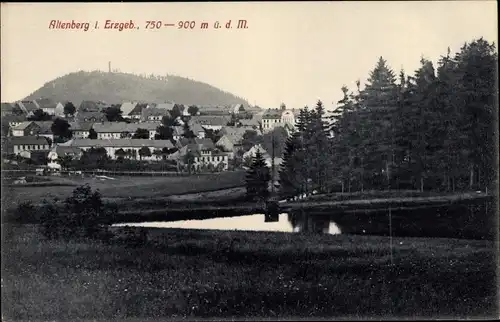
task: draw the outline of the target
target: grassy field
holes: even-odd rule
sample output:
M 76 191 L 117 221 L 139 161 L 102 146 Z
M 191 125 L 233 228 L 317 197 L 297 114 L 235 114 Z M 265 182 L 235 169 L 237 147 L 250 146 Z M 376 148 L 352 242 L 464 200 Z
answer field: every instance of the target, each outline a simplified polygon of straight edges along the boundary
M 135 319 L 213 317 L 259 317 L 282 318 L 288 317 L 317 318 L 323 317 L 346 318 L 453 318 L 492 317 L 498 314 L 496 282 L 495 244 L 491 242 L 449 239 L 393 238 L 393 266 L 388 246 L 388 238 L 344 235 L 308 235 L 279 233 L 203 231 L 146 229 L 146 235 L 133 246 L 131 238 L 124 243 L 118 239 L 105 243 L 45 241 L 31 225 L 11 230 L 13 237 L 5 242 L 2 252 L 2 316 L 7 319 L 75 320 L 80 319 Z
M 88 184 L 94 189 L 99 189 L 105 199 L 134 199 L 145 198 L 149 199 L 162 198 L 167 196 L 210 191 L 238 187 L 244 185 L 245 172 L 224 172 L 215 174 L 201 175 L 195 175 L 187 177 L 112 177 L 116 180 L 108 179 L 101 179 L 97 177 L 69 177 L 53 178 L 52 182 L 59 185 L 49 186 L 32 186 L 4 187 L 9 190 L 10 196 L 8 199 L 11 204 L 6 206 L 12 206 L 17 202 L 31 200 L 34 202 L 40 202 L 43 198 L 50 199 L 56 197 L 60 199 L 69 196 L 75 187 L 84 184 Z M 65 183 L 64 187 L 59 183 Z

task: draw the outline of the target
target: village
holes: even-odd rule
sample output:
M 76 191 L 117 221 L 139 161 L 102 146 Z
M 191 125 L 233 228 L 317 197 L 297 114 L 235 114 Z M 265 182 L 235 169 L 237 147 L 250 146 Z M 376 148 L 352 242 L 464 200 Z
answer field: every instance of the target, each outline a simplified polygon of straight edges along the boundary
M 106 163 L 120 164 L 129 171 L 137 170 L 137 162 L 143 163 L 143 171 L 159 169 L 167 171 L 196 173 L 235 170 L 247 167 L 258 150 L 262 153 L 268 166 L 280 164 L 282 151 L 286 138 L 294 132 L 299 109 L 289 109 L 283 104 L 278 108 L 268 109 L 240 104 L 221 106 L 189 106 L 172 102 L 155 103 L 127 102 L 113 105 L 98 101 L 83 101 L 76 107 L 70 102 L 56 102 L 50 99 L 43 98 L 36 100 L 1 104 L 2 122 L 2 155 L 4 163 L 19 167 L 23 165 L 48 173 L 57 174 L 70 170 L 83 170 L 89 159 L 101 159 L 96 168 L 106 168 Z M 86 162 L 78 162 L 86 155 Z M 160 163 L 168 165 L 159 168 Z

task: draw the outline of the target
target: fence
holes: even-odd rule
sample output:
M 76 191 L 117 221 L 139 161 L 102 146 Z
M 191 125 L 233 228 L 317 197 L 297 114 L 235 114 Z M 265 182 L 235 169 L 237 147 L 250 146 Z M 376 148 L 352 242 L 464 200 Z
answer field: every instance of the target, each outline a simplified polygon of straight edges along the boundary
M 178 177 L 183 177 L 215 174 L 217 172 L 195 173 L 190 174 L 186 172 L 166 171 L 124 171 L 102 170 L 97 169 L 95 170 L 66 170 L 55 172 L 62 175 L 74 175 L 78 174 L 89 175 L 99 175 L 122 176 L 155 176 Z M 2 170 L 2 174 L 13 174 L 18 176 L 24 174 L 36 174 L 36 169 L 25 169 L 21 170 Z M 238 172 L 238 170 L 233 171 L 224 171 L 224 173 L 233 172 Z

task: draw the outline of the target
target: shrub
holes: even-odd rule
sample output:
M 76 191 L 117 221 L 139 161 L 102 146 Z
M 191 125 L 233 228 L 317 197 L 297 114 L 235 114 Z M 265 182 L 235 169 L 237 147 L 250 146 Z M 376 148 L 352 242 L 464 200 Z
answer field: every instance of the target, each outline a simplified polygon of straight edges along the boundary
M 55 201 L 52 203 L 45 202 L 41 210 L 41 221 L 43 234 L 49 239 L 62 237 L 67 240 L 80 237 L 100 239 L 109 239 L 109 233 L 107 229 L 117 209 L 116 207 L 111 207 L 104 204 L 98 190 L 94 191 L 87 185 L 75 188 L 71 196 L 66 199 L 62 207 L 57 207 Z
M 33 205 L 31 201 L 20 203 L 14 212 L 13 216 L 10 221 L 12 221 L 12 223 L 22 224 L 27 223 L 33 223 L 37 221 L 37 210 L 35 206 Z

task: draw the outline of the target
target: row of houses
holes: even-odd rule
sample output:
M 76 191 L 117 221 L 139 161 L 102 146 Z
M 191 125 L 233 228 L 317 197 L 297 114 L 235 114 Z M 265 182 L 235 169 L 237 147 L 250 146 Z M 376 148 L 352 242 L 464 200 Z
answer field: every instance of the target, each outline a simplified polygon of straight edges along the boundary
M 2 117 L 9 115 L 20 114 L 27 116 L 32 116 L 35 111 L 40 109 L 50 115 L 64 115 L 64 106 L 66 102 L 55 102 L 50 99 L 44 98 L 36 100 L 24 100 L 13 103 L 1 103 L 1 113 Z

